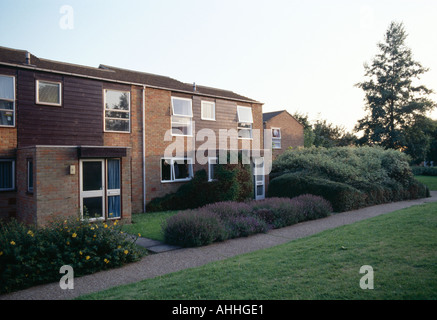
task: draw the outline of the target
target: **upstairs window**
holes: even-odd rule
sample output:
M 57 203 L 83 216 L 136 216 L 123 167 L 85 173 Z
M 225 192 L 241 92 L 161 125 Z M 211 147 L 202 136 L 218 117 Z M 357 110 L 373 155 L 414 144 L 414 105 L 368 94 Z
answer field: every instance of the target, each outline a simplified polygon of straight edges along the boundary
M 201 119 L 204 120 L 210 120 L 215 121 L 215 104 L 214 102 L 206 101 L 202 101 L 201 104 Z
M 172 105 L 172 112 L 171 121 L 172 131 L 172 135 L 177 136 L 192 136 L 192 119 L 193 115 L 192 110 L 192 100 L 183 98 L 171 97 Z
M 252 139 L 252 125 L 253 123 L 252 108 L 248 107 L 237 106 L 238 124 L 238 137 L 241 139 Z
M 4 126 L 11 127 L 15 126 L 15 78 L 11 76 L 6 76 L 0 75 L 0 126 Z
M 105 132 L 130 132 L 130 92 L 126 91 L 109 90 L 105 90 Z
M 271 129 L 272 133 L 272 149 L 281 149 L 281 129 L 279 128 L 273 128 Z
M 5 191 L 14 190 L 15 188 L 15 162 L 14 160 L 6 159 L 0 159 L 0 191 Z
M 53 82 L 49 81 L 37 80 L 36 83 L 36 103 L 41 104 L 57 106 L 62 106 L 62 84 L 59 82 Z

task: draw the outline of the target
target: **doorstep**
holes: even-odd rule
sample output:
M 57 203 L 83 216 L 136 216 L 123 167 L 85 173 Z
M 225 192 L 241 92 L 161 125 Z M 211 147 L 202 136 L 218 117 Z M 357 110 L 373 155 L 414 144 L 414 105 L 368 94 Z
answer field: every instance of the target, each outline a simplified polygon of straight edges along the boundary
M 140 246 L 145 248 L 149 251 L 153 253 L 159 253 L 180 249 L 181 247 L 166 244 L 159 241 L 141 237 L 138 237 L 138 238 L 135 243 Z

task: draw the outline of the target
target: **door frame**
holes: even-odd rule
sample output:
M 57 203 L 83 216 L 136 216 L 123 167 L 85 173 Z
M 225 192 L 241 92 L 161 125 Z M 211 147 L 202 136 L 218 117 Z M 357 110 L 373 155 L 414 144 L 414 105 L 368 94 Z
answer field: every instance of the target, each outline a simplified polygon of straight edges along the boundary
M 254 194 L 255 200 L 260 200 L 265 199 L 265 168 L 264 157 L 256 157 L 258 158 L 253 158 L 253 169 L 254 189 Z M 258 171 L 257 166 L 260 161 L 262 165 L 260 169 L 262 170 L 261 174 L 260 174 L 256 171 Z M 258 186 L 262 186 L 263 190 L 262 195 L 258 195 Z M 260 176 L 262 177 L 261 181 L 256 178 L 258 177 Z
M 106 163 L 105 159 L 80 159 L 80 170 L 79 175 L 80 185 L 80 207 L 81 219 L 84 220 L 83 211 L 83 199 L 85 198 L 102 197 L 102 216 L 97 218 L 90 218 L 89 221 L 104 220 L 106 217 L 106 172 L 105 167 L 106 169 Z M 83 191 L 83 172 L 84 174 L 83 165 L 84 162 L 101 162 L 102 178 L 102 190 Z

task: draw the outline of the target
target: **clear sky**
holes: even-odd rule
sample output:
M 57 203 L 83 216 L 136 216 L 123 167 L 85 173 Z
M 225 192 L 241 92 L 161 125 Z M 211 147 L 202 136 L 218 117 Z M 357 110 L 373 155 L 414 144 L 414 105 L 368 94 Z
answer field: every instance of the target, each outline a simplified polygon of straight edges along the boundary
M 103 64 L 168 76 L 184 82 L 231 90 L 264 103 L 263 112 L 287 109 L 291 114 L 296 111 L 309 115 L 310 120 L 323 119 L 350 130 L 364 114 L 363 92 L 353 85 L 364 80 L 363 62 L 369 62 L 378 51 L 376 45 L 381 41 L 391 21 L 403 22 L 408 33 L 407 44 L 412 50 L 415 59 L 431 70 L 421 78 L 421 83 L 437 92 L 437 1 L 433 0 L 344 0 L 287 0 L 112 0 L 0 0 L 0 46 L 27 50 L 38 57 L 96 67 Z M 60 11 L 67 4 L 71 10 Z M 433 111 L 432 118 L 437 119 L 437 111 Z M 433 100 L 437 102 L 437 95 L 432 95 Z

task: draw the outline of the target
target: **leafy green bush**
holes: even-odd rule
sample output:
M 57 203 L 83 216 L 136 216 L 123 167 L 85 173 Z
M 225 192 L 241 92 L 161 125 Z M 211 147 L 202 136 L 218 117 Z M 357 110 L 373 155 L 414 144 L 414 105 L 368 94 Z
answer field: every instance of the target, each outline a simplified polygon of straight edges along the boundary
M 411 168 L 414 175 L 434 176 L 437 176 L 437 167 L 431 167 L 415 166 L 411 167 Z
M 60 280 L 59 268 L 64 265 L 69 265 L 73 268 L 75 276 L 79 276 L 122 265 L 139 259 L 145 253 L 122 234 L 116 222 L 110 223 L 101 222 L 89 223 L 74 219 L 53 222 L 50 226 L 43 228 L 37 228 L 25 225 L 14 220 L 0 224 L 0 294 L 40 284 Z
M 339 212 L 351 210 L 359 208 L 364 200 L 364 194 L 360 191 L 346 184 L 329 180 L 308 175 L 300 173 L 288 173 L 280 176 L 270 181 L 267 196 L 270 197 L 287 197 L 291 198 L 306 194 L 316 195 L 322 197 L 330 202 L 334 211 Z
M 408 156 L 396 150 L 386 150 L 380 147 L 338 147 L 329 149 L 321 148 L 311 148 L 289 151 L 281 155 L 273 162 L 271 179 L 267 196 L 272 197 L 293 197 L 307 193 L 321 196 L 331 202 L 334 210 L 338 212 L 356 209 L 361 207 L 395 201 L 425 197 L 429 194 L 429 190 L 415 180 L 408 162 Z
M 149 212 L 192 209 L 200 207 L 210 203 L 226 201 L 243 201 L 251 198 L 253 193 L 252 177 L 249 164 L 243 166 L 240 153 L 238 164 L 230 164 L 229 153 L 227 164 L 218 164 L 215 168 L 215 173 L 216 179 L 213 181 L 208 181 L 208 177 L 207 173 L 204 169 L 197 171 L 194 175 L 193 179 L 183 184 L 176 192 L 168 194 L 163 197 L 156 198 L 152 200 L 147 204 L 146 209 Z

